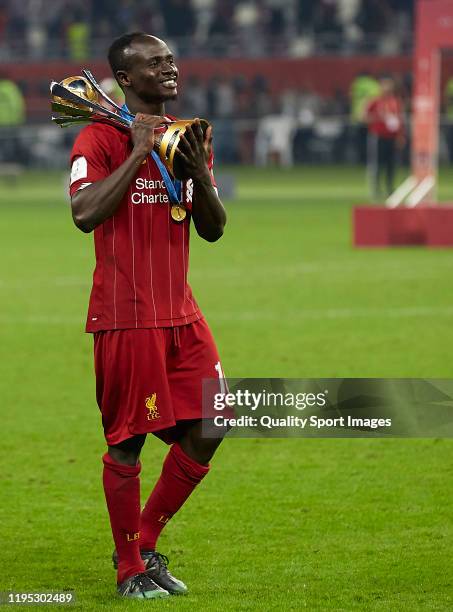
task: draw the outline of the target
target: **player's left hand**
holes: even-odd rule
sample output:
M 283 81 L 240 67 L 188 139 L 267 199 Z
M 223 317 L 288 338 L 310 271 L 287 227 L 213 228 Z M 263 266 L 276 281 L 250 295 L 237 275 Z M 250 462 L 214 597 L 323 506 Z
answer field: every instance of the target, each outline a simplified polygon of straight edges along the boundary
M 184 162 L 184 168 L 188 177 L 197 180 L 204 180 L 211 181 L 208 166 L 207 164 L 212 152 L 212 126 L 208 127 L 204 135 L 201 127 L 200 120 L 197 118 L 192 126 L 188 126 L 185 132 L 181 137 L 177 152 Z

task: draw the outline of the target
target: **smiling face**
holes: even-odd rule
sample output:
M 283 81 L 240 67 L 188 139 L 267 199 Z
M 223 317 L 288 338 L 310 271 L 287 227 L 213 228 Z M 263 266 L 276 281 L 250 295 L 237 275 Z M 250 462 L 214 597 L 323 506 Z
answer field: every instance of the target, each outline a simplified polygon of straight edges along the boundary
M 165 42 L 152 36 L 145 36 L 132 42 L 129 47 L 123 51 L 127 60 L 128 70 L 117 70 L 116 77 L 126 94 L 128 90 L 134 93 L 136 97 L 148 104 L 160 103 L 177 98 L 177 88 L 178 70 L 174 62 L 174 57 Z

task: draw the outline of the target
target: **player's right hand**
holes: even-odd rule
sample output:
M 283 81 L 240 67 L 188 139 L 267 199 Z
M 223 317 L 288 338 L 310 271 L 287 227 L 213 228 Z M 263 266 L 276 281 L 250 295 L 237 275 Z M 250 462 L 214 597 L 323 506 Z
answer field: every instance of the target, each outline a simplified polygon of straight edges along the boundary
M 137 113 L 131 127 L 132 142 L 136 151 L 146 156 L 153 148 L 155 138 L 154 129 L 163 124 L 169 122 L 164 118 L 166 117 L 150 115 L 142 113 Z

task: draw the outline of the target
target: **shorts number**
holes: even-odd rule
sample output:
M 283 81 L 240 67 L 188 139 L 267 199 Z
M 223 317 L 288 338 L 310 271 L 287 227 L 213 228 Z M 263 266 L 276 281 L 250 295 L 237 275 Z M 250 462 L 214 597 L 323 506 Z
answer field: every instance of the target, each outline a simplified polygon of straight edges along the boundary
M 225 377 L 220 361 L 215 364 L 215 368 L 218 374 L 220 387 L 220 392 L 224 395 L 227 391 L 227 389 L 225 381 Z

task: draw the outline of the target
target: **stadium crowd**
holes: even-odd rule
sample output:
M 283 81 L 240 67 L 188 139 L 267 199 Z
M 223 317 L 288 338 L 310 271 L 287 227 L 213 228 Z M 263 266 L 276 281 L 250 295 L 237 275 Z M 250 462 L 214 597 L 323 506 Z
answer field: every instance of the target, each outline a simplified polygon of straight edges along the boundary
M 53 0 L 51 4 L 45 0 L 0 0 L 0 59 L 10 59 L 16 57 L 65 57 L 76 59 L 101 56 L 105 50 L 105 42 L 123 32 L 138 29 L 157 33 L 169 40 L 185 55 L 254 56 L 277 54 L 299 57 L 314 53 L 372 51 L 388 53 L 405 51 L 411 43 L 411 37 L 414 0 L 149 0 L 145 3 L 140 0 L 122 0 L 112 3 L 107 0 Z
M 268 152 L 279 153 L 278 162 L 284 164 L 313 161 L 320 162 L 364 161 L 365 155 L 356 135 L 358 128 L 363 123 L 363 112 L 366 101 L 374 97 L 378 88 L 377 79 L 373 76 L 361 72 L 348 89 L 338 90 L 331 96 L 321 96 L 312 83 L 306 82 L 300 88 L 288 88 L 273 92 L 264 74 L 248 79 L 240 75 L 234 77 L 218 76 L 205 80 L 195 75 L 189 76 L 177 100 L 169 105 L 169 111 L 177 116 L 196 116 L 207 117 L 215 123 L 216 155 L 220 161 L 230 163 L 268 163 Z M 42 112 L 32 114 L 33 109 L 29 106 L 28 121 L 40 125 L 48 125 L 47 80 L 41 84 L 46 93 L 46 105 Z M 122 104 L 122 93 L 111 78 L 101 83 L 104 89 Z M 398 88 L 405 101 L 407 111 L 410 98 L 410 83 L 399 82 Z M 6 110 L 0 117 L 0 127 L 12 126 L 12 113 Z M 21 95 L 17 85 L 0 78 L 0 82 L 14 89 L 17 98 Z M 23 115 L 13 125 L 18 126 L 26 119 Z M 28 83 L 24 82 L 21 90 L 26 93 Z M 19 108 L 19 103 L 15 102 L 10 105 Z M 42 156 L 42 145 L 39 149 Z
M 16 61 L 35 60 L 41 64 L 54 58 L 77 62 L 105 58 L 106 50 L 112 39 L 121 33 L 138 29 L 156 33 L 169 41 L 179 57 L 215 58 L 306 57 L 330 54 L 387 54 L 406 55 L 412 45 L 414 0 L 146 0 L 122 0 L 112 3 L 107 0 L 27 0 L 0 0 L 0 84 L 9 95 L 8 100 L 19 99 L 0 113 L 0 158 L 17 157 L 4 142 L 24 142 L 22 159 L 34 157 L 54 163 L 55 156 L 44 151 L 44 139 L 16 129 L 25 121 L 36 126 L 48 126 L 48 77 L 12 78 L 13 72 L 2 74 L 1 63 L 12 65 Z M 292 88 L 277 88 L 261 67 L 254 76 L 232 75 L 230 70 L 210 78 L 192 68 L 171 111 L 178 116 L 208 116 L 215 124 L 217 158 L 221 161 L 235 163 L 267 163 L 261 152 L 280 150 L 279 163 L 365 161 L 366 127 L 363 120 L 363 99 L 376 96 L 376 72 L 372 75 L 357 74 L 344 82 L 341 89 L 321 95 L 316 82 L 305 78 Z M 449 75 L 442 97 L 442 107 L 449 157 L 453 160 L 453 75 Z M 403 99 L 406 116 L 410 113 L 411 75 L 398 74 L 397 82 L 398 90 Z M 16 115 L 8 109 L 13 106 L 22 110 Z M 33 156 L 33 147 L 37 141 L 39 152 Z M 13 132 L 22 135 L 19 139 L 10 137 Z

